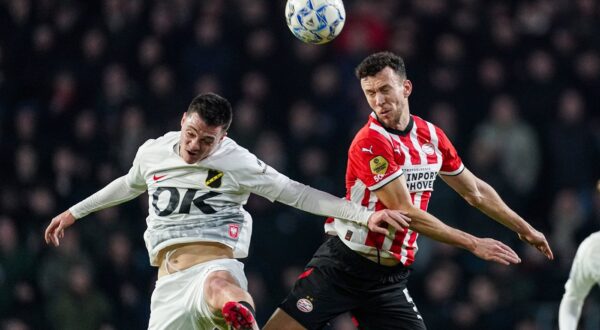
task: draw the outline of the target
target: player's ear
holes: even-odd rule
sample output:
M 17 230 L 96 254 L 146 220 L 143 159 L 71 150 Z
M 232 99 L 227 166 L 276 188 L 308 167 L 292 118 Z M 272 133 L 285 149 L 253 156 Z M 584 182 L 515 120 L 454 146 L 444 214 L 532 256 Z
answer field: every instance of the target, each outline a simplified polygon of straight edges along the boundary
M 185 121 L 187 118 L 187 112 L 184 112 L 181 120 L 181 127 L 183 128 Z
M 413 89 L 412 83 L 410 80 L 406 79 L 403 82 L 403 93 L 404 97 L 409 97 L 412 92 L 412 87 Z

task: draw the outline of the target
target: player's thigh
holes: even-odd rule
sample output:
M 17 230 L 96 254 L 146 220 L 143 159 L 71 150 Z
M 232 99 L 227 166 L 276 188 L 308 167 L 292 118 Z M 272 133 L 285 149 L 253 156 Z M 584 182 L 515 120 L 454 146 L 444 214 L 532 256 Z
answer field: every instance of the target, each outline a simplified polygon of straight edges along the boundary
M 308 268 L 299 278 L 295 283 L 292 290 L 279 307 L 285 314 L 307 329 L 321 329 L 331 320 L 337 316 L 354 308 L 360 303 L 360 299 L 351 293 L 351 289 L 345 282 L 343 273 L 334 267 L 326 267 L 321 266 L 314 268 Z M 288 317 L 280 317 L 275 320 L 281 322 L 285 321 Z M 272 329 L 276 329 L 273 325 Z
M 199 276 L 197 280 L 202 287 L 201 298 L 199 302 L 199 310 L 205 310 L 207 306 L 213 312 L 220 310 L 224 301 L 236 297 L 244 297 L 244 300 L 252 300 L 247 291 L 247 280 L 243 272 L 243 265 L 235 260 L 232 259 L 233 262 L 221 262 L 208 268 L 205 273 Z
M 407 288 L 399 285 L 394 285 L 371 300 L 366 304 L 352 311 L 352 313 L 358 323 L 359 329 L 380 330 L 425 330 L 426 328 L 424 321 L 409 293 Z
M 243 290 L 247 290 L 247 282 L 243 270 L 243 264 L 233 259 L 220 259 L 199 264 L 179 272 L 164 276 L 157 281 L 151 300 L 151 311 L 149 329 L 226 329 L 227 327 L 219 312 L 213 309 L 207 304 L 204 293 L 204 288 L 206 280 L 212 273 L 224 271 L 230 274 Z

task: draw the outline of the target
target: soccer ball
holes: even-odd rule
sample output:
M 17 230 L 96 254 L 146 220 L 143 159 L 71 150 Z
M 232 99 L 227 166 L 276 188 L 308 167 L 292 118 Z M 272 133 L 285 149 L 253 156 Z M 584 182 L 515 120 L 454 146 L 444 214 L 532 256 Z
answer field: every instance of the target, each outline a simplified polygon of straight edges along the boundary
M 285 13 L 288 27 L 297 38 L 304 42 L 314 44 L 321 44 L 329 42 L 339 35 L 344 25 L 346 16 L 344 6 L 342 0 L 287 0 Z

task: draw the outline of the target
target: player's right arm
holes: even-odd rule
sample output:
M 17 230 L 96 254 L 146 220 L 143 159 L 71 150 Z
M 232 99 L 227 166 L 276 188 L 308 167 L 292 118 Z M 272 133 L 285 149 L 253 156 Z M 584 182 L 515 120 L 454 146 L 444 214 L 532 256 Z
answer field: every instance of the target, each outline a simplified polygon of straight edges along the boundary
M 143 193 L 147 188 L 145 181 L 141 173 L 140 162 L 142 146 L 139 148 L 131 168 L 127 174 L 113 181 L 97 192 L 53 218 L 51 222 L 46 229 L 44 235 L 46 243 L 58 246 L 61 240 L 64 236 L 64 230 L 69 227 L 77 220 L 91 213 L 123 203 L 132 199 Z
M 404 174 L 378 189 L 374 191 L 379 200 L 390 209 L 403 211 L 412 220 L 410 224 L 410 229 L 440 242 L 450 244 L 467 250 L 479 257 L 485 260 L 492 261 L 507 265 L 520 262 L 520 258 L 511 248 L 499 241 L 489 238 L 479 238 L 467 233 L 447 225 L 432 215 L 416 207 L 411 203 L 410 194 L 406 185 L 406 180 Z
M 131 186 L 127 183 L 126 176 L 122 176 L 109 184 L 97 192 L 53 218 L 45 232 L 45 239 L 47 244 L 52 244 L 58 247 L 60 239 L 64 236 L 64 230 L 73 224 L 77 220 L 91 213 L 123 203 L 132 199 L 143 193 L 146 189 L 139 186 Z

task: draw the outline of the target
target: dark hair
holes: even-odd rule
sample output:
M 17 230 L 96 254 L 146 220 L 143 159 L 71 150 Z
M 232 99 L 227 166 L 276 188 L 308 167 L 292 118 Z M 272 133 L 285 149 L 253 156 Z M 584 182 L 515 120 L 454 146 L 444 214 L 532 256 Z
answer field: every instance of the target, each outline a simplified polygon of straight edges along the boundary
M 209 126 L 222 126 L 225 131 L 229 128 L 232 121 L 232 106 L 228 100 L 214 93 L 206 93 L 198 95 L 194 98 L 188 108 L 187 112 L 188 116 L 196 112 L 202 120 Z
M 392 69 L 402 78 L 406 78 L 406 71 L 404 61 L 401 57 L 391 52 L 386 51 L 372 54 L 365 58 L 355 69 L 355 75 L 359 80 L 366 77 L 375 75 L 386 67 L 390 67 Z

